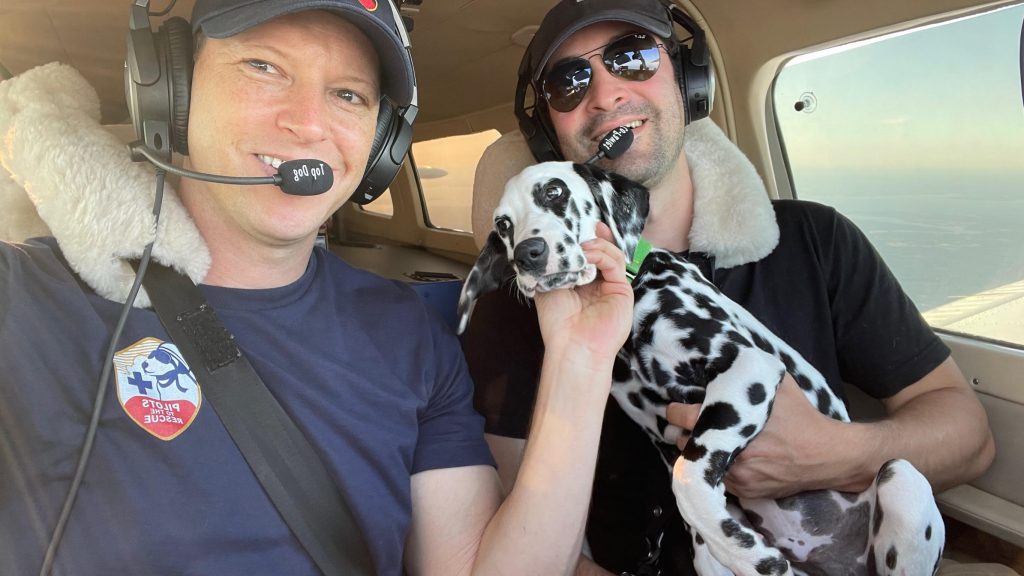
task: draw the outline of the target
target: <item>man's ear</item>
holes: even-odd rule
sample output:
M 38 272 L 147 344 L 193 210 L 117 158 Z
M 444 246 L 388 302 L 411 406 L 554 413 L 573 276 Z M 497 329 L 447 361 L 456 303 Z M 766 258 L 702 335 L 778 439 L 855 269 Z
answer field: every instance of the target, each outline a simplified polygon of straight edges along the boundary
M 459 321 L 457 331 L 460 335 L 465 331 L 474 306 L 477 299 L 482 295 L 498 288 L 511 269 L 504 243 L 496 232 L 492 231 L 489 235 L 486 243 L 463 285 L 458 304 L 457 312 Z

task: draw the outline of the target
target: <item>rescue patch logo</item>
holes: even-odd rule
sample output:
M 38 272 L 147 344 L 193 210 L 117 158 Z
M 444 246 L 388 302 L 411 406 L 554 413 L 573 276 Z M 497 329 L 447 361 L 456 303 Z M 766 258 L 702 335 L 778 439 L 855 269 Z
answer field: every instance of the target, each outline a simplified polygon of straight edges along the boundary
M 116 353 L 113 361 L 116 374 L 118 400 L 127 414 L 141 427 L 154 436 L 166 441 L 171 440 L 186 430 L 195 418 L 201 405 L 201 393 L 195 377 L 175 345 L 152 337 L 147 337 Z
M 373 12 L 378 8 L 378 4 L 377 0 L 359 0 L 360 4 L 369 11 Z

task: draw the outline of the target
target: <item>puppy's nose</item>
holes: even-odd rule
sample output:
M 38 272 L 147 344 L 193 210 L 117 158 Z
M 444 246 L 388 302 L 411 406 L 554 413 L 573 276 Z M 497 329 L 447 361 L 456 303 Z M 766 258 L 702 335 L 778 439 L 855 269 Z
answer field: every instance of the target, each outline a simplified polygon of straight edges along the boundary
M 520 272 L 530 272 L 545 269 L 549 252 L 547 242 L 542 238 L 530 238 L 518 244 L 514 250 L 514 260 Z

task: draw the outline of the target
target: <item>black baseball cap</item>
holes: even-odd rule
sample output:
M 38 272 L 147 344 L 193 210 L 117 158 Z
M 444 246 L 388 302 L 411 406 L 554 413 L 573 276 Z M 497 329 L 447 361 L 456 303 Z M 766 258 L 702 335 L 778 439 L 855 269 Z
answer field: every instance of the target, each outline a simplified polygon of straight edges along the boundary
M 200 30 L 207 36 L 214 38 L 227 38 L 276 17 L 305 10 L 326 10 L 336 12 L 361 30 L 374 45 L 380 61 L 383 93 L 399 106 L 406 106 L 413 102 L 415 87 L 415 78 L 413 65 L 408 47 L 408 38 L 400 17 L 389 0 L 196 0 L 191 17 L 193 34 Z
M 561 0 L 545 16 L 526 51 L 524 63 L 528 64 L 533 82 L 539 79 L 551 56 L 566 39 L 579 30 L 594 23 L 609 21 L 620 21 L 635 25 L 665 39 L 671 38 L 673 33 L 673 23 L 668 7 L 659 0 Z

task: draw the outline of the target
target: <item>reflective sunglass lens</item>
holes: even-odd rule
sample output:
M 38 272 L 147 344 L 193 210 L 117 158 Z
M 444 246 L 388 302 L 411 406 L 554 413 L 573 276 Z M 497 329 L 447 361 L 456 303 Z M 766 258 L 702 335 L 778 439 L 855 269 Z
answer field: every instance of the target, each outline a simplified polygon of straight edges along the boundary
M 645 81 L 651 78 L 660 66 L 660 50 L 655 38 L 646 34 L 630 34 L 608 44 L 603 50 L 602 61 L 605 67 L 611 73 L 629 81 Z M 574 110 L 583 99 L 589 87 L 592 75 L 592 69 L 588 58 L 582 57 L 562 62 L 554 66 L 543 81 L 542 90 L 545 99 L 554 110 L 565 113 Z
M 637 81 L 645 81 L 651 78 L 658 69 L 660 64 L 660 51 L 656 42 L 652 37 L 644 35 L 632 35 L 614 42 L 607 47 L 603 55 L 603 61 L 606 67 L 610 72 L 628 80 Z
M 545 98 L 553 109 L 562 112 L 568 112 L 575 108 L 582 100 L 589 86 L 592 74 L 592 70 L 589 63 L 585 60 L 579 59 L 560 64 L 551 70 L 544 82 L 543 86 Z

